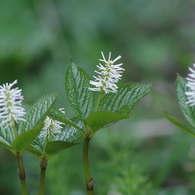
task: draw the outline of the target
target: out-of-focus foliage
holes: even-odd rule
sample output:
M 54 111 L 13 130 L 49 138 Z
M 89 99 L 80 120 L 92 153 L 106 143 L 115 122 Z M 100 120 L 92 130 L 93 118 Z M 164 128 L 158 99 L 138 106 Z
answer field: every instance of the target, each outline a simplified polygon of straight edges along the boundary
M 0 84 L 18 79 L 18 83 L 22 89 L 26 101 L 32 102 L 40 96 L 59 90 L 60 94 L 56 103 L 56 107 L 65 107 L 66 111 L 72 117 L 73 113 L 68 105 L 64 90 L 64 74 L 70 57 L 92 76 L 100 55 L 101 50 L 106 54 L 111 50 L 113 57 L 121 55 L 125 70 L 123 81 L 154 82 L 152 92 L 142 100 L 132 113 L 131 119 L 115 125 L 113 129 L 107 129 L 100 131 L 91 143 L 90 159 L 93 163 L 92 174 L 95 180 L 95 188 L 98 194 L 111 194 L 116 186 L 117 178 L 123 178 L 119 181 L 124 181 L 124 175 L 118 174 L 126 165 L 116 160 L 121 156 L 125 155 L 126 162 L 130 168 L 136 167 L 132 173 L 136 176 L 137 181 L 144 177 L 146 182 L 159 195 L 184 195 L 190 195 L 195 193 L 194 183 L 195 171 L 194 140 L 184 133 L 174 127 L 164 119 L 161 110 L 166 110 L 180 119 L 181 112 L 177 103 L 174 88 L 174 83 L 177 71 L 182 76 L 186 76 L 187 68 L 194 63 L 195 44 L 195 11 L 195 1 L 175 0 L 149 0 L 101 0 L 97 1 L 57 0 L 31 0 L 27 1 L 19 0 L 0 1 Z M 79 195 L 85 194 L 81 147 L 77 146 L 68 151 L 64 151 L 52 159 L 48 166 L 47 194 L 64 194 Z M 19 194 L 16 167 L 8 152 L 1 148 L 0 153 L 0 193 L 5 194 Z M 37 180 L 39 176 L 38 168 L 33 172 L 38 163 L 30 154 L 26 154 L 27 178 L 31 194 L 35 193 L 38 185 Z

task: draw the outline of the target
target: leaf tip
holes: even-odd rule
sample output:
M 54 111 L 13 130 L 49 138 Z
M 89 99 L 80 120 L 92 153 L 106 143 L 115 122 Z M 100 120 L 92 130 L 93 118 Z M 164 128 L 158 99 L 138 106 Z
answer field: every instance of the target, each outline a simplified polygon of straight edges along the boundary
M 74 64 L 74 62 L 71 56 L 69 58 L 69 64 Z

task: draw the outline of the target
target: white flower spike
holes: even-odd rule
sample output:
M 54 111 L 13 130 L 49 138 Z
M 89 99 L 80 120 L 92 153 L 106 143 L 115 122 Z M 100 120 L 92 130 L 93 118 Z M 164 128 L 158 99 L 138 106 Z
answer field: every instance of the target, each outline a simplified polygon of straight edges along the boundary
M 188 82 L 187 82 L 186 86 L 189 87 L 189 91 L 186 91 L 185 93 L 187 97 L 188 101 L 186 103 L 190 105 L 188 106 L 194 106 L 195 104 L 195 70 L 194 70 L 191 68 L 188 69 L 191 71 L 190 75 L 189 73 L 187 78 L 186 78 Z M 193 65 L 195 69 L 195 64 L 193 64 Z
M 43 129 L 40 134 L 40 137 L 46 137 L 51 135 L 55 136 L 53 135 L 61 133 L 61 129 L 63 128 L 64 123 L 53 119 L 47 116 L 45 120 L 44 121 L 44 125 Z M 64 108 L 60 108 L 59 110 L 65 115 L 65 113 Z
M 108 93 L 110 92 L 115 93 L 117 92 L 118 87 L 116 84 L 121 78 L 121 73 L 123 73 L 124 69 L 120 67 L 122 64 L 122 63 L 114 65 L 115 62 L 121 58 L 121 56 L 118 56 L 116 59 L 112 60 L 111 59 L 111 52 L 109 52 L 109 56 L 107 61 L 104 56 L 103 52 L 101 52 L 103 59 L 99 59 L 99 61 L 101 61 L 105 63 L 104 66 L 100 63 L 96 66 L 100 69 L 99 70 L 94 72 L 98 73 L 98 77 L 94 76 L 93 76 L 95 79 L 95 81 L 91 81 L 90 79 L 90 84 L 95 86 L 95 88 L 89 88 L 89 90 L 94 91 L 98 91 Z
M 14 82 L 10 84 L 6 83 L 7 84 L 0 85 L 0 117 L 1 121 L 0 126 L 4 126 L 6 127 L 13 124 L 15 120 L 15 122 L 17 122 L 21 120 L 25 121 L 25 119 L 23 119 L 23 117 L 26 113 L 24 108 L 22 106 L 23 97 L 21 94 L 22 90 L 17 88 L 11 89 L 17 82 L 17 80 L 14 81 Z

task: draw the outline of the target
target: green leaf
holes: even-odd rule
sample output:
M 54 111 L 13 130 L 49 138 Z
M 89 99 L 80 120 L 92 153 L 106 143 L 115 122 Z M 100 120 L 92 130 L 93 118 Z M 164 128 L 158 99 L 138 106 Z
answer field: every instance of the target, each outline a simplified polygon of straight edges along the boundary
M 40 158 L 41 158 L 44 152 L 46 144 L 46 137 L 41 137 L 39 136 L 35 138 L 31 144 L 32 145 L 29 145 L 26 149 L 27 151 L 31 153 Z
M 118 114 L 123 115 L 129 115 L 130 113 L 130 109 L 128 105 L 123 105 L 117 112 Z
M 120 115 L 120 114 L 107 111 L 99 111 L 95 112 L 89 116 L 88 117 L 86 120 L 86 123 L 94 133 L 95 132 L 98 130 L 111 123 L 116 122 L 120 120 L 126 119 L 129 118 L 129 115 Z M 94 134 L 93 132 L 92 134 Z
M 57 143 L 58 141 L 63 143 L 66 142 L 71 143 L 79 139 L 81 136 L 80 132 L 75 128 L 72 126 L 68 124 L 65 124 L 63 129 L 61 130 L 62 132 L 58 134 L 57 134 L 51 138 L 51 141 Z M 46 154 L 46 156 L 50 155 L 52 155 L 47 153 L 46 149 L 49 142 L 46 145 L 46 139 L 48 138 L 38 136 L 31 144 L 31 146 L 26 149 L 29 152 L 40 158 L 41 158 L 43 154 Z M 82 125 L 81 120 L 77 117 L 70 120 L 80 128 Z M 49 145 L 48 147 L 50 147 Z M 46 153 L 44 152 L 46 151 Z
M 147 94 L 148 94 L 151 89 L 152 85 L 150 84 L 131 83 L 120 85 L 117 93 L 109 93 L 104 96 L 101 101 L 98 110 L 104 111 L 102 110 L 104 110 L 112 112 L 121 112 L 120 109 L 122 109 L 123 106 L 125 106 L 123 109 L 125 108 L 125 113 L 130 113 L 131 110 L 137 102 Z
M 40 150 L 37 149 L 31 145 L 28 145 L 25 149 L 25 150 L 34 155 L 41 159 L 42 154 Z
M 19 152 L 23 152 L 28 145 L 38 136 L 43 126 L 43 124 L 40 124 L 38 125 L 32 129 L 29 130 L 22 133 L 18 136 L 16 137 L 15 141 L 14 141 L 12 146 L 13 148 L 14 149 Z
M 8 142 L 4 139 L 1 137 L 0 138 L 0 145 L 10 150 L 11 152 L 12 150 L 12 146 L 10 146 L 9 142 Z
M 5 128 L 1 126 L 0 129 L 0 145 L 8 149 L 11 149 L 12 148 L 12 144 L 15 138 L 14 133 L 14 129 L 12 127 L 8 126 Z
M 88 88 L 90 87 L 89 80 L 90 80 L 88 75 L 87 74 L 83 69 L 76 65 L 71 61 L 66 72 L 65 77 L 65 88 L 67 95 L 69 101 L 71 106 L 77 115 L 83 120 L 90 114 L 91 114 L 94 109 L 94 97 L 92 91 L 91 92 Z
M 61 133 L 56 135 L 52 138 L 52 141 L 58 141 L 73 142 L 77 140 L 81 137 L 81 135 L 80 131 L 77 130 L 74 126 L 67 124 L 65 124 L 64 128 L 63 128 Z M 84 130 L 83 125 L 81 121 L 78 117 L 74 117 L 76 118 L 72 118 L 71 121 L 72 121 L 81 129 L 82 126 L 82 130 L 83 128 Z M 83 135 L 83 132 L 82 133 Z
M 186 95 L 185 96 L 185 91 L 189 91 L 189 88 L 187 87 L 186 86 L 187 81 L 185 79 L 178 75 L 177 77 L 176 84 L 176 93 L 181 110 L 187 121 L 194 127 L 195 127 L 195 106 L 190 106 L 187 104 L 185 103 L 188 101 Z
M 171 122 L 176 126 L 180 128 L 185 131 L 191 135 L 195 137 L 195 133 L 194 133 L 179 121 L 172 116 L 167 113 L 168 112 L 163 111 L 163 113 L 167 119 Z
M 58 153 L 63 150 L 67 149 L 76 145 L 78 144 L 76 143 L 71 142 L 57 141 L 50 141 L 52 142 L 48 142 L 45 150 L 48 155 L 50 156 Z
M 49 94 L 41 98 L 28 108 L 26 115 L 25 114 L 24 119 L 27 121 L 20 121 L 18 127 L 18 134 L 22 134 L 21 133 L 30 129 L 31 129 L 36 126 L 43 121 L 48 114 L 50 109 L 54 103 L 57 97 L 58 93 L 52 93 L 54 94 Z
M 81 125 L 82 126 L 80 122 L 78 122 L 79 120 L 74 121 L 75 119 L 74 117 L 73 120 L 70 119 L 59 110 L 53 107 L 52 107 L 49 113 L 49 117 L 53 118 L 53 119 L 57 120 L 66 124 L 68 124 L 74 127 L 75 128 L 81 133 L 83 132 L 83 129 L 81 129 Z

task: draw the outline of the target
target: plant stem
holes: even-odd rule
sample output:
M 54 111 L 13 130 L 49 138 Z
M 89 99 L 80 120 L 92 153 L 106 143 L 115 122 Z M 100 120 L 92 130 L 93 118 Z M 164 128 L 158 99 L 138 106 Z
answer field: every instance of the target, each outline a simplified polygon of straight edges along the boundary
M 97 102 L 95 109 L 95 111 L 97 111 L 101 100 L 102 98 L 103 92 L 100 92 Z
M 13 125 L 12 125 L 14 132 L 13 131 L 14 135 L 14 139 L 16 139 L 17 135 L 17 131 L 18 133 L 16 126 L 16 122 L 13 122 Z
M 85 138 L 84 141 L 83 156 L 84 169 L 86 181 L 86 186 L 88 195 L 93 195 L 93 187 L 94 181 L 91 177 L 89 164 L 88 153 L 89 144 L 90 138 Z
M 17 155 L 16 155 L 18 163 L 18 172 L 21 183 L 22 193 L 22 195 L 27 195 L 27 190 L 25 176 L 25 170 L 23 165 L 22 154 L 19 152 L 17 152 Z
M 44 158 L 43 158 L 40 163 L 41 172 L 40 177 L 40 193 L 38 194 L 43 195 L 44 195 L 45 185 L 45 176 L 47 164 L 47 160 Z

